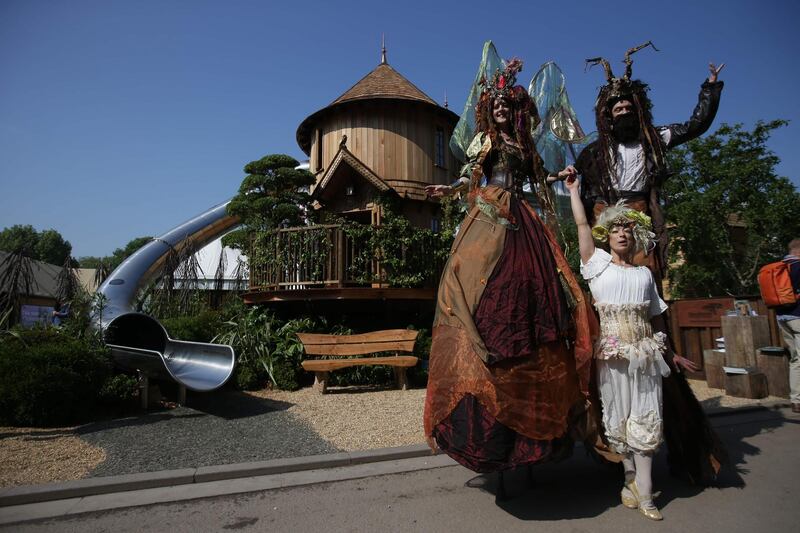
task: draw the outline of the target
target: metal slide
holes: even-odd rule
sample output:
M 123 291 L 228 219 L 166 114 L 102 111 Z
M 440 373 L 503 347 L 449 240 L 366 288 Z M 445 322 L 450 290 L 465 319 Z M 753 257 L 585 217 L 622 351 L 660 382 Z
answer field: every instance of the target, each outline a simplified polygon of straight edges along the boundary
M 239 219 L 229 215 L 226 208 L 229 202 L 225 202 L 176 227 L 160 237 L 154 239 L 130 256 L 103 282 L 97 291 L 105 295 L 106 301 L 101 313 L 95 315 L 95 325 L 103 332 L 106 343 L 111 349 L 115 363 L 125 369 L 140 372 L 148 377 L 174 380 L 189 389 L 196 391 L 210 391 L 221 387 L 232 375 L 236 355 L 231 346 L 170 339 L 164 327 L 154 318 L 134 310 L 134 301 L 140 289 L 159 273 L 170 251 L 179 251 L 189 237 L 199 249 L 234 227 Z

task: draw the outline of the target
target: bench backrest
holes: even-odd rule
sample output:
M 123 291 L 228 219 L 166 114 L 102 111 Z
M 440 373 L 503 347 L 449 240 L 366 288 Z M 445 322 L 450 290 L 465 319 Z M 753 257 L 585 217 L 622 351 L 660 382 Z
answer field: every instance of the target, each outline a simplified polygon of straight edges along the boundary
M 395 352 L 413 352 L 415 342 L 419 331 L 403 329 L 377 331 L 364 334 L 350 335 L 335 335 L 304 333 L 296 333 L 303 344 L 307 355 L 334 355 L 338 356 L 357 355 L 388 351 Z

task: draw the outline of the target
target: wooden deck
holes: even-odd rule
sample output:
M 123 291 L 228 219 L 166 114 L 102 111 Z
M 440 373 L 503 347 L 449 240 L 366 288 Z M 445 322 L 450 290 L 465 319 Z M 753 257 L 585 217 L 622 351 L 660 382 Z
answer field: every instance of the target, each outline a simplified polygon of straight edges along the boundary
M 336 288 L 317 288 L 257 291 L 252 291 L 244 294 L 243 299 L 246 304 L 257 304 L 283 302 L 316 301 L 347 300 L 353 301 L 364 300 L 375 300 L 389 301 L 404 300 L 433 301 L 436 297 L 436 288 L 422 288 L 418 289 L 406 288 L 334 287 Z
M 397 249 L 387 250 L 370 243 L 369 234 L 376 226 L 363 225 L 360 230 L 351 235 L 342 225 L 329 224 L 304 227 L 280 229 L 260 235 L 248 254 L 250 261 L 250 291 L 244 297 L 246 303 L 259 303 L 271 301 L 330 299 L 368 300 L 383 299 L 433 299 L 444 261 L 434 259 L 437 255 L 433 238 Z M 425 277 L 416 281 L 417 288 L 392 287 L 393 278 L 385 263 L 407 265 L 399 268 L 402 279 L 403 268 Z

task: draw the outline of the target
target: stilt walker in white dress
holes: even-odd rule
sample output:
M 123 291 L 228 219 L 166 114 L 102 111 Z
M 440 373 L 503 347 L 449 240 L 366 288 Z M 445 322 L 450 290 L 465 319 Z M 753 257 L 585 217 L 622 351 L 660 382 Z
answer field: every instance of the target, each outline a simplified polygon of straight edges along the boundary
M 697 369 L 691 361 L 668 352 L 664 321 L 660 316 L 668 307 L 659 296 L 651 271 L 647 267 L 631 265 L 634 255 L 640 250 L 651 251 L 655 246 L 651 223 L 648 216 L 620 203 L 603 211 L 595 228 L 590 228 L 580 196 L 579 182 L 573 174 L 565 183 L 571 194 L 571 204 L 578 232 L 582 274 L 589 284 L 600 319 L 600 336 L 595 347 L 596 377 L 603 413 L 602 418 L 605 436 L 611 449 L 623 457 L 625 480 L 621 493 L 622 503 L 627 507 L 637 509 L 648 518 L 661 521 L 662 515 L 653 502 L 651 473 L 653 455 L 663 441 L 662 377 L 670 376 L 670 367 L 663 357 L 667 354 L 675 369 Z M 609 251 L 596 247 L 595 241 L 608 245 Z

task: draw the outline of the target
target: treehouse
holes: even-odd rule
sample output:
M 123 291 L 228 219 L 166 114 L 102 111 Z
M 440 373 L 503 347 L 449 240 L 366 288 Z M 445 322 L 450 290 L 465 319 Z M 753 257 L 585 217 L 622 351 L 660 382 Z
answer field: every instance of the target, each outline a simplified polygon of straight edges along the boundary
M 426 197 L 424 189 L 426 185 L 451 183 L 459 171 L 459 164 L 448 148 L 448 141 L 458 120 L 457 114 L 438 104 L 388 64 L 384 50 L 380 64 L 330 104 L 308 116 L 297 129 L 296 138 L 300 147 L 309 157 L 309 170 L 317 177 L 311 193 L 320 218 L 338 222 L 305 227 L 279 229 L 261 236 L 256 250 L 250 254 L 250 291 L 244 298 L 249 303 L 330 299 L 404 299 L 432 301 L 443 261 L 440 244 L 436 237 L 441 225 L 442 208 L 439 202 Z M 407 245 L 395 246 L 380 240 L 382 226 L 388 225 L 390 214 L 394 224 L 400 216 L 406 225 L 399 230 L 408 232 Z M 391 199 L 392 213 L 386 213 L 386 198 Z

